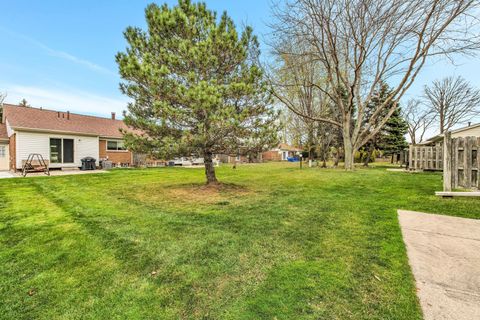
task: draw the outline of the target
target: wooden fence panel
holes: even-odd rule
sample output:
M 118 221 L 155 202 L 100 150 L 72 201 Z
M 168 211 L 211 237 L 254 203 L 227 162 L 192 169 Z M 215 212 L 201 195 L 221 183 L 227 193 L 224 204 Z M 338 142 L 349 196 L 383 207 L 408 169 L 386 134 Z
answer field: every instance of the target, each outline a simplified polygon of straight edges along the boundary
M 443 147 L 441 144 L 437 144 L 433 146 L 413 145 L 409 145 L 409 170 L 436 170 L 440 171 L 443 170 Z
M 480 148 L 480 138 L 474 137 L 462 137 L 450 139 L 448 134 L 446 135 L 445 146 L 450 150 L 445 150 L 444 159 L 445 163 L 444 174 L 444 191 L 449 191 L 452 189 L 460 188 L 465 189 L 478 189 L 480 180 L 480 156 L 478 152 Z M 451 155 L 451 163 L 448 163 L 447 155 Z M 447 172 L 446 168 L 450 168 L 449 172 Z

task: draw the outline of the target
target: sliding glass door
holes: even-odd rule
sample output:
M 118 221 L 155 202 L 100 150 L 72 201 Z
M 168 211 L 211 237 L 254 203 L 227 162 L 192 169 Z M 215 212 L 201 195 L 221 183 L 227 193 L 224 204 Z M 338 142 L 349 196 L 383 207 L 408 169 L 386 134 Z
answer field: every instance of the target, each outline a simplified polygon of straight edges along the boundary
M 74 143 L 73 139 L 63 139 L 63 163 L 73 163 L 74 161 Z
M 50 138 L 50 163 L 74 163 L 74 140 L 72 139 Z
M 50 141 L 50 162 L 53 163 L 62 163 L 62 139 L 51 138 Z

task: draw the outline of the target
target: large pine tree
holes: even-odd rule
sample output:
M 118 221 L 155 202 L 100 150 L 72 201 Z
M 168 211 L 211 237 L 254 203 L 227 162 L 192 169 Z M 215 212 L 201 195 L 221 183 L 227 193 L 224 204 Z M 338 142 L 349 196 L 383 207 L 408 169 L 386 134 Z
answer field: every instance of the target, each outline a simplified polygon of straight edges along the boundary
M 128 125 L 139 130 L 143 134 L 125 133 L 126 144 L 133 150 L 146 151 L 159 157 L 187 156 L 194 155 L 204 157 L 205 171 L 208 184 L 217 182 L 212 159 L 215 154 L 236 154 L 240 148 L 245 151 L 275 144 L 278 130 L 276 122 L 277 115 L 271 106 L 271 98 L 262 70 L 258 65 L 259 46 L 251 28 L 247 26 L 239 35 L 232 20 L 225 12 L 218 18 L 215 12 L 208 10 L 204 3 L 193 3 L 188 0 L 179 0 L 178 5 L 172 8 L 151 4 L 146 9 L 147 31 L 134 27 L 128 27 L 124 34 L 128 44 L 126 51 L 118 53 L 116 58 L 123 81 L 120 85 L 121 91 L 133 100 L 128 106 L 125 121 Z

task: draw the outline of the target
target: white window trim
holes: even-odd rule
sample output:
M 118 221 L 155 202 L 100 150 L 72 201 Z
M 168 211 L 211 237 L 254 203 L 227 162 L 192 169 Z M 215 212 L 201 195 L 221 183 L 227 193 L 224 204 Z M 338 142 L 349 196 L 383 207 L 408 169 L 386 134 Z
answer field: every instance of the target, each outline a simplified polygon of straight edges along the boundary
M 105 147 L 106 152 L 112 152 L 121 153 L 125 153 L 129 151 L 125 149 L 123 150 L 112 150 L 108 149 L 108 143 L 111 142 L 121 143 L 123 146 L 123 140 L 117 140 L 109 139 L 111 140 L 106 140 Z M 118 146 L 117 147 L 118 149 Z

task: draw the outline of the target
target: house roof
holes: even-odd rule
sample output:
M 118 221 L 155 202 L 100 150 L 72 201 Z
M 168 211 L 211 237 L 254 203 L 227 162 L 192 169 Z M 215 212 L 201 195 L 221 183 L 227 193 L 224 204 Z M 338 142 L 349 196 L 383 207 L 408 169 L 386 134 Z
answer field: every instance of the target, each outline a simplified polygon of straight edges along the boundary
M 74 133 L 87 135 L 91 135 L 109 138 L 123 138 L 120 129 L 133 131 L 121 120 L 114 120 L 110 118 L 105 118 L 58 111 L 4 104 L 4 116 L 10 127 L 17 130 L 21 129 L 39 131 L 50 131 L 66 133 Z
M 280 143 L 278 147 L 278 148 L 282 150 L 293 151 L 302 151 L 302 149 L 294 147 L 285 143 Z
M 452 134 L 458 133 L 470 130 L 475 128 L 480 127 L 480 123 L 478 123 L 476 124 L 470 125 L 453 130 L 450 131 L 451 135 Z M 426 144 L 439 141 L 443 139 L 444 135 L 445 134 L 439 134 L 419 143 L 420 144 Z
M 6 124 L 0 123 L 0 140 L 8 140 L 8 136 L 6 126 Z

